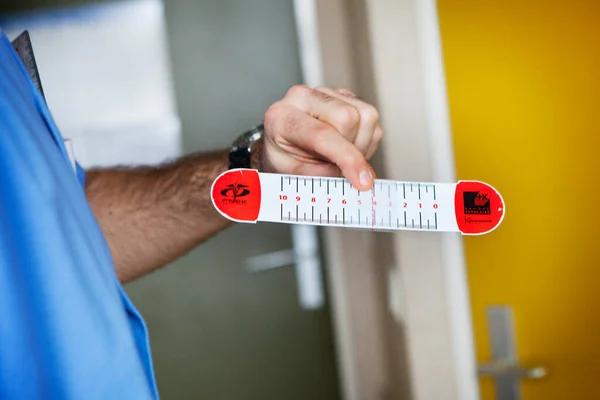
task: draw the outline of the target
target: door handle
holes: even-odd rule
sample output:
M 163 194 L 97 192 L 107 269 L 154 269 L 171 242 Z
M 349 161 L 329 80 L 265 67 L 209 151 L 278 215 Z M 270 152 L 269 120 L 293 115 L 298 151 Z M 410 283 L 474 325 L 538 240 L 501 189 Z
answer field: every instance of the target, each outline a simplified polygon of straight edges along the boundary
M 500 360 L 502 359 L 479 365 L 477 371 L 480 376 L 501 377 L 526 378 L 527 379 L 542 379 L 548 374 L 545 368 L 540 366 L 536 367 L 524 367 L 520 366 L 515 363 L 508 360 Z
M 244 263 L 246 269 L 252 272 L 258 272 L 288 266 L 294 265 L 298 289 L 298 293 L 300 305 L 305 309 L 317 309 L 323 306 L 324 302 L 323 284 L 321 273 L 321 261 L 317 231 L 316 226 L 306 225 L 292 225 L 291 228 L 293 248 L 262 254 L 247 258 Z
M 511 306 L 487 306 L 488 327 L 490 336 L 490 342 L 492 349 L 492 358 L 490 362 L 479 365 L 477 369 L 478 375 L 489 376 L 494 380 L 496 396 L 497 400 L 522 400 L 520 381 L 523 379 L 541 379 L 545 377 L 547 373 L 545 368 L 540 366 L 530 367 L 524 367 L 519 364 L 515 335 L 515 331 L 513 311 Z
M 244 265 L 247 270 L 251 272 L 259 272 L 282 267 L 294 264 L 295 260 L 294 249 L 286 249 L 282 250 L 276 251 L 270 253 L 266 253 L 249 257 L 245 260 Z

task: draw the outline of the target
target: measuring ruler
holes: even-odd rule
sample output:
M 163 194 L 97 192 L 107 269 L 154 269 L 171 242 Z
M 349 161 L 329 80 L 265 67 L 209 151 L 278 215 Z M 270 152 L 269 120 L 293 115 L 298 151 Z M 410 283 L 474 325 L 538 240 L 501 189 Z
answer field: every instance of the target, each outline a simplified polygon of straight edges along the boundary
M 37 65 L 34 54 L 29 32 L 25 30 L 17 37 L 11 43 L 18 55 L 39 92 L 45 98 Z
M 346 178 L 338 178 L 262 173 L 252 169 L 233 169 L 223 173 L 214 180 L 211 190 L 212 202 L 216 209 L 229 220 L 246 223 L 269 222 L 369 229 L 376 231 L 398 231 L 402 230 L 448 232 L 459 232 L 465 235 L 479 235 L 491 232 L 502 222 L 505 212 L 504 202 L 500 194 L 488 184 L 478 181 L 461 181 L 454 183 L 411 182 L 376 179 L 371 190 L 359 191 Z

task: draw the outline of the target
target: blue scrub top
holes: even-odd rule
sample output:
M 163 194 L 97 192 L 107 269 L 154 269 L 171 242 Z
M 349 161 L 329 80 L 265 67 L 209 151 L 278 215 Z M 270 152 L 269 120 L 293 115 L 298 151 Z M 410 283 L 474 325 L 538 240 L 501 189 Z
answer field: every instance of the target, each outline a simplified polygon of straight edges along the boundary
M 147 330 L 143 320 L 127 297 L 116 276 L 109 248 L 86 199 L 83 187 L 85 175 L 80 166 L 74 171 L 63 144 L 63 140 L 42 97 L 37 91 L 6 36 L 0 30 L 0 399 L 154 399 L 158 398 L 151 360 Z

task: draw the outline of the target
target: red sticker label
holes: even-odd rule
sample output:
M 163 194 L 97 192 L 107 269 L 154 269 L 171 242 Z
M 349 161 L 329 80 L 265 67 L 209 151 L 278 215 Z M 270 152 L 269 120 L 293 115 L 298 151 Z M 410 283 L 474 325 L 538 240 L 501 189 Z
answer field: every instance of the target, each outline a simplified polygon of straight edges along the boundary
M 463 234 L 470 235 L 474 235 L 488 233 L 497 227 L 501 222 L 504 216 L 505 211 L 504 202 L 499 193 L 492 187 L 482 182 L 476 181 L 460 181 L 457 185 L 455 195 L 455 209 L 458 227 Z
M 258 218 L 261 202 L 261 190 L 259 174 L 256 170 L 248 169 L 237 169 L 223 173 L 214 181 L 211 192 L 213 204 L 219 212 L 229 219 L 241 222 L 255 222 Z

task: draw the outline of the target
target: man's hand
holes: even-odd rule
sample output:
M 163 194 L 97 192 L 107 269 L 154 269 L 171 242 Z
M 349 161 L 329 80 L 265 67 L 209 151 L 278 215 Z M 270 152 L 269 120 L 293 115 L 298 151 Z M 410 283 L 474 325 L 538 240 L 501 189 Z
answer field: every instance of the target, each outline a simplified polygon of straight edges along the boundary
M 283 99 L 273 104 L 265 114 L 265 135 L 262 152 L 262 170 L 268 172 L 322 176 L 344 176 L 356 187 L 362 190 L 369 190 L 376 175 L 368 162 L 375 152 L 383 136 L 377 110 L 372 106 L 360 100 L 352 92 L 343 89 L 319 88 L 313 89 L 300 84 L 291 88 Z
M 189 155 L 173 162 L 154 167 L 118 168 L 88 171 L 86 179 L 86 195 L 110 248 L 118 277 L 123 282 L 131 281 L 173 261 L 233 223 L 217 213 L 211 201 L 210 188 L 215 178 L 229 167 L 228 149 L 216 152 Z M 368 161 L 378 147 L 382 137 L 376 109 L 361 101 L 349 91 L 325 88 L 311 89 L 304 86 L 293 86 L 283 99 L 272 105 L 265 113 L 265 135 L 253 157 L 254 168 L 267 172 L 322 176 L 345 176 L 357 189 L 370 190 L 375 175 Z

